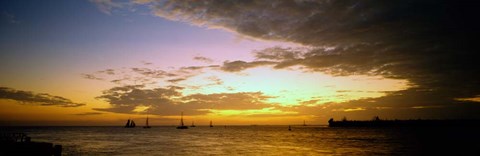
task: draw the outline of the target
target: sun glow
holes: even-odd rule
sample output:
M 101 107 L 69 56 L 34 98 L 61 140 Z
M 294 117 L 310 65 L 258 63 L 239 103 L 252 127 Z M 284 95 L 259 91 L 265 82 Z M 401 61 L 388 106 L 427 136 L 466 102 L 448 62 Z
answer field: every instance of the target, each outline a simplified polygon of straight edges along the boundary
M 276 109 L 272 107 L 270 108 L 257 109 L 247 110 L 210 110 L 211 113 L 215 116 L 245 116 L 264 115 L 290 115 L 299 114 L 296 112 L 286 112 L 279 110 L 274 110 Z
M 359 99 L 384 96 L 387 92 L 408 89 L 408 81 L 404 80 L 386 79 L 381 77 L 355 76 L 337 77 L 319 73 L 310 73 L 293 70 L 276 70 L 266 67 L 261 67 L 247 70 L 240 73 L 227 73 L 216 71 L 209 71 L 189 79 L 179 84 L 187 87 L 183 93 L 187 95 L 199 93 L 205 94 L 220 93 L 251 92 L 262 92 L 264 95 L 272 97 L 266 101 L 273 104 L 279 104 L 284 106 L 293 105 L 299 105 L 303 104 L 314 105 L 322 104 L 332 102 L 342 102 Z

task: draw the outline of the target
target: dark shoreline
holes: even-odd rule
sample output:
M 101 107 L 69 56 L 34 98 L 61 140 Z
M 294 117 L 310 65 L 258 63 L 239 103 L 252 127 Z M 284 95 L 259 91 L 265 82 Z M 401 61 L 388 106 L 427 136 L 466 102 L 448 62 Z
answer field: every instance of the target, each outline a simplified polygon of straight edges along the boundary
M 463 119 L 441 120 L 431 120 L 433 119 L 425 120 L 421 119 L 411 120 L 382 120 L 377 117 L 372 120 L 366 120 L 362 121 L 354 120 L 348 120 L 344 119 L 340 121 L 333 120 L 333 118 L 328 121 L 330 127 L 480 127 L 480 120 L 472 119 Z

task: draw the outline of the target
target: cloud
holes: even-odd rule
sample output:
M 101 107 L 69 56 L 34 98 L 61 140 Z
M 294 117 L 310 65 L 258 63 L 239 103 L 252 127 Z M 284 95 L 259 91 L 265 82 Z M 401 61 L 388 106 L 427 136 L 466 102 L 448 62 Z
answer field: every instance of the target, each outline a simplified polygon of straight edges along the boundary
M 196 74 L 183 69 L 171 71 L 167 71 L 155 68 L 156 67 L 133 67 L 131 68 L 107 69 L 98 71 L 93 73 L 83 74 L 82 73 L 82 77 L 86 79 L 106 81 L 116 84 L 122 85 L 143 84 L 141 85 L 151 84 L 155 83 L 161 80 L 165 80 L 178 79 L 182 78 L 184 79 Z M 152 65 L 152 63 L 142 62 L 143 65 L 148 66 Z
M 143 66 L 126 68 L 126 67 L 115 69 L 107 69 L 98 71 L 91 73 L 87 73 L 81 74 L 82 78 L 93 80 L 98 80 L 110 82 L 119 85 L 131 85 L 135 84 L 146 85 L 158 83 L 160 81 L 175 83 L 186 80 L 190 78 L 198 75 L 203 73 L 205 71 L 202 69 L 218 69 L 222 66 L 218 65 L 192 66 L 186 66 L 165 70 L 161 68 L 153 66 L 152 67 L 153 63 L 142 61 Z
M 70 107 L 78 107 L 86 105 L 82 103 L 76 103 L 66 98 L 58 96 L 56 96 L 44 93 L 35 93 L 28 91 L 17 90 L 10 88 L 4 87 L 0 87 L 0 99 L 4 99 L 13 100 L 27 104 L 37 105 L 44 106 L 49 106 Z
M 185 78 L 176 78 L 178 79 L 173 79 L 167 80 L 168 82 L 175 83 L 186 80 Z
M 396 116 L 459 117 L 478 117 L 478 100 L 461 100 L 478 98 L 480 94 L 480 63 L 477 59 L 477 46 L 476 39 L 480 34 L 478 30 L 480 23 L 476 22 L 478 15 L 475 1 L 426 0 L 356 1 L 331 1 L 327 0 L 311 1 L 219 1 L 212 0 L 197 1 L 148 1 L 148 5 L 157 16 L 172 20 L 185 22 L 198 26 L 223 29 L 253 38 L 291 42 L 301 44 L 306 48 L 273 47 L 254 51 L 255 61 L 227 61 L 209 68 L 230 72 L 236 72 L 261 66 L 270 66 L 276 69 L 295 67 L 306 72 L 320 72 L 338 76 L 358 75 L 381 76 L 385 78 L 404 79 L 410 82 L 410 89 L 394 92 L 387 92 L 385 97 L 363 99 L 341 103 L 330 103 L 320 106 L 315 104 L 317 99 L 306 100 L 305 106 L 287 107 L 279 107 L 279 109 L 292 110 L 307 114 L 315 114 L 319 116 L 340 116 L 332 110 L 354 110 L 360 108 L 365 110 L 344 112 L 360 117 L 362 113 L 370 117 L 379 114 Z M 187 78 L 184 74 L 196 75 L 207 66 L 192 66 L 181 69 L 168 79 Z M 120 105 L 112 109 L 123 110 Z M 202 61 L 201 57 L 193 59 Z
M 279 110 L 274 107 L 270 107 L 268 108 L 257 109 L 239 110 L 211 110 L 212 113 L 216 115 L 226 116 L 233 117 L 231 116 L 250 117 L 285 117 L 298 116 L 297 112 L 293 112 L 283 111 Z
M 98 71 L 98 73 L 104 73 L 110 75 L 115 75 L 115 70 L 113 69 L 105 69 L 107 70 Z
M 271 105 L 264 102 L 268 99 L 273 97 L 267 96 L 260 92 L 240 92 L 238 93 L 227 93 L 205 94 L 195 94 L 182 97 L 182 100 L 187 101 L 186 103 L 194 105 L 201 105 L 206 106 L 205 109 L 209 108 L 212 109 L 233 109 L 238 110 L 255 109 L 264 108 Z
M 216 76 L 209 76 L 211 77 L 207 77 L 206 79 L 213 82 L 212 84 L 208 84 L 211 85 L 220 85 L 224 84 L 223 80 L 222 80 Z
M 152 2 L 154 0 L 132 0 L 133 3 L 138 4 L 147 4 Z
M 342 109 L 334 109 L 331 111 L 341 111 L 345 112 L 360 111 L 364 111 L 367 109 L 359 107 L 358 108 L 354 108 Z
M 382 98 L 373 99 L 373 103 L 386 106 L 394 106 L 402 109 L 406 106 L 445 105 L 452 106 L 457 108 L 443 107 L 446 109 L 470 112 L 463 108 L 470 108 L 475 106 L 462 104 L 457 99 L 477 97 L 480 93 L 480 63 L 477 59 L 477 47 L 476 39 L 480 34 L 478 30 L 479 23 L 475 20 L 478 16 L 476 7 L 478 2 L 472 1 L 427 0 L 423 1 L 408 0 L 404 1 L 261 1 L 210 1 L 168 1 L 160 3 L 155 3 L 153 9 L 156 15 L 167 19 L 186 22 L 204 27 L 224 29 L 255 38 L 284 41 L 298 43 L 310 48 L 305 49 L 298 49 L 274 47 L 257 51 L 255 55 L 257 60 L 250 62 L 241 61 L 225 62 L 221 69 L 228 72 L 235 72 L 259 66 L 270 65 L 277 69 L 281 69 L 294 66 L 301 66 L 305 71 L 322 72 L 337 76 L 360 75 L 382 76 L 386 78 L 405 79 L 411 83 L 411 89 L 394 93 Z M 353 109 L 362 107 L 353 107 L 354 103 L 343 103 Z M 462 113 L 447 110 L 443 113 Z
M 199 56 L 197 56 L 192 59 L 206 63 L 213 63 L 213 59 L 212 59 L 205 57 Z
M 170 73 L 167 72 L 162 70 L 158 70 L 147 68 L 131 68 L 132 71 L 147 77 L 156 78 L 162 78 L 166 76 L 175 76 L 174 74 Z
M 104 100 L 110 104 L 111 108 L 97 108 L 93 110 L 120 113 L 143 113 L 136 111 L 139 107 L 148 108 L 150 114 L 165 115 L 163 116 L 176 115 L 182 111 L 189 115 L 204 115 L 210 112 L 210 110 L 245 110 L 271 108 L 273 105 L 265 101 L 268 99 L 273 97 L 267 96 L 260 92 L 221 93 L 213 94 L 202 94 L 182 95 L 183 87 L 171 86 L 164 88 L 153 88 L 149 89 L 137 84 L 136 86 L 128 86 L 114 87 L 108 90 L 104 91 L 102 95 L 97 97 L 99 99 Z
M 121 8 L 125 5 L 119 2 L 115 2 L 111 0 L 90 0 L 90 2 L 94 3 L 101 12 L 106 14 L 111 15 L 112 11 L 115 9 Z
M 231 61 L 233 62 L 227 61 L 226 60 L 220 68 L 220 70 L 227 72 L 237 72 L 250 68 L 252 68 L 260 66 L 270 65 L 275 64 L 275 62 L 269 61 L 257 61 L 247 62 L 238 60 L 236 61 Z
M 95 75 L 91 74 L 81 74 L 82 77 L 86 79 L 97 80 L 103 80 L 103 78 L 96 77 Z
M 185 67 L 181 67 L 180 70 L 184 71 L 191 70 L 189 71 L 200 70 L 206 68 L 208 68 L 208 66 L 189 66 Z
M 142 64 L 148 66 L 149 65 L 153 65 L 153 63 L 152 62 L 142 61 L 141 62 Z
M 73 114 L 73 115 L 84 116 L 100 115 L 105 114 L 106 113 L 96 112 L 86 112 L 84 113 Z

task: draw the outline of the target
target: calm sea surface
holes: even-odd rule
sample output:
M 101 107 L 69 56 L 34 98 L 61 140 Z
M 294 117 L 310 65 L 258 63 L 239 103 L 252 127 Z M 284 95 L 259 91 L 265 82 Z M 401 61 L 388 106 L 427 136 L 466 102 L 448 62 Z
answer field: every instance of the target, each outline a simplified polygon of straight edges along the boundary
M 479 128 L 333 128 L 318 126 L 292 126 L 292 131 L 288 131 L 288 126 L 252 126 L 204 127 L 200 126 L 183 130 L 179 130 L 174 127 L 152 127 L 151 129 L 114 127 L 3 127 L 1 131 L 27 133 L 35 141 L 53 142 L 51 143 L 63 145 L 63 155 L 367 155 L 420 155 L 435 154 L 448 155 L 453 154 L 480 155 L 480 133 Z

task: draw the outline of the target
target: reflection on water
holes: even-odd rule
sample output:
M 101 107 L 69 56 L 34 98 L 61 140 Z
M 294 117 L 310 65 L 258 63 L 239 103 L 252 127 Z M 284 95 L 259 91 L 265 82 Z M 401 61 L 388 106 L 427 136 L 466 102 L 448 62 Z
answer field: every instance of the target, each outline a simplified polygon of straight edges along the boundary
M 25 132 L 32 137 L 32 141 L 45 141 L 63 145 L 65 155 L 178 155 L 182 154 L 193 155 L 224 155 L 228 154 L 245 155 L 285 155 L 289 154 L 296 155 L 394 155 L 461 154 L 476 155 L 480 154 L 480 140 L 479 128 L 340 128 L 318 127 L 292 127 L 292 131 L 288 131 L 288 126 L 243 126 L 215 127 L 211 128 L 201 126 L 184 130 L 179 130 L 174 127 L 152 127 L 151 129 L 114 127 L 14 127 L 2 128 L 3 130 L 21 132 Z

